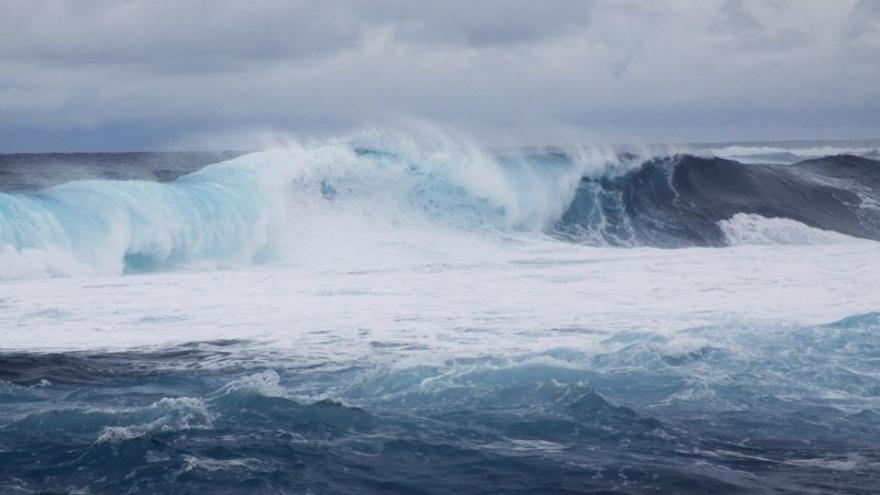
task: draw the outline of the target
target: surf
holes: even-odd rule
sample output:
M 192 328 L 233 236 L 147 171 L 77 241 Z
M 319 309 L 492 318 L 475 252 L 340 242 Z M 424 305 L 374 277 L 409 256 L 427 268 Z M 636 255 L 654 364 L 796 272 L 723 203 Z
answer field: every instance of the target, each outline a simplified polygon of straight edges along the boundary
M 412 252 L 429 252 L 436 243 L 419 242 L 426 237 L 495 243 L 509 235 L 590 246 L 675 248 L 693 246 L 724 247 L 757 238 L 748 232 L 731 233 L 731 229 L 759 231 L 782 218 L 796 229 L 812 229 L 832 234 L 788 236 L 787 241 L 880 239 L 880 162 L 861 156 L 837 155 L 780 166 L 685 154 L 655 156 L 589 148 L 488 151 L 465 142 L 412 140 L 388 134 L 336 140 L 238 156 L 165 181 L 96 179 L 70 181 L 35 191 L 0 193 L 0 279 L 77 275 L 109 275 L 186 268 L 214 268 L 245 266 L 282 260 L 295 262 L 311 246 L 330 246 L 337 252 L 366 240 L 376 249 L 394 241 L 408 243 Z

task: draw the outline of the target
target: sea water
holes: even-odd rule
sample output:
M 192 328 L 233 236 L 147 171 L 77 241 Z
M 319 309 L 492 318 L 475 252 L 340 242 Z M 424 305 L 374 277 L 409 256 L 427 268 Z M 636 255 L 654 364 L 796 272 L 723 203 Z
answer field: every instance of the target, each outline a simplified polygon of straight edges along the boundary
M 873 493 L 880 484 L 880 202 L 880 167 L 871 143 L 710 145 L 675 152 L 568 149 L 486 151 L 471 145 L 369 136 L 253 153 L 204 154 L 6 155 L 0 162 L 0 381 L 0 492 L 26 493 Z

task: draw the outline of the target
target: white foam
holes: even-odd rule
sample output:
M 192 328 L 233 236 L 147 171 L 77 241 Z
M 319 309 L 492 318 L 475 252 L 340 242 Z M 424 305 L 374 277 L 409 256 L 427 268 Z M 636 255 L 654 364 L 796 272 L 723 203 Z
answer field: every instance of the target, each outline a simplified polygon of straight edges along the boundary
M 347 243 L 321 245 L 330 261 L 313 264 L 279 264 L 239 270 L 159 273 L 124 277 L 77 277 L 0 282 L 0 330 L 3 349 L 39 350 L 140 348 L 186 342 L 243 339 L 279 350 L 275 357 L 307 363 L 382 361 L 387 356 L 407 355 L 414 363 L 427 365 L 457 356 L 530 354 L 556 348 L 600 349 L 609 332 L 634 329 L 667 334 L 681 329 L 746 318 L 762 321 L 813 324 L 878 310 L 880 298 L 880 242 L 859 242 L 782 245 L 742 245 L 736 248 L 638 249 L 591 248 L 528 236 L 499 244 L 472 242 L 438 236 L 426 239 L 435 244 L 430 254 L 398 247 L 346 250 Z M 682 353 L 701 346 L 699 341 L 671 342 L 663 352 Z M 257 385 L 274 388 L 273 376 L 262 376 Z M 54 308 L 59 316 L 49 319 L 39 315 Z M 308 258 L 318 260 L 322 251 L 317 246 Z M 373 342 L 391 344 L 395 347 L 376 347 Z M 426 257 L 436 263 L 426 271 Z M 174 314 L 174 319 L 147 317 Z
M 821 458 L 788 460 L 784 463 L 791 465 L 796 466 L 830 470 L 837 471 L 853 471 L 857 469 L 865 469 L 863 468 L 875 469 L 880 463 L 870 462 L 862 456 L 856 453 L 851 453 L 846 456 L 846 458 L 826 459 Z
M 137 417 L 153 418 L 144 423 L 127 426 L 111 426 L 105 427 L 97 438 L 96 443 L 115 443 L 143 436 L 150 433 L 196 429 L 206 429 L 211 427 L 213 423 L 213 416 L 209 411 L 206 405 L 201 399 L 189 397 L 178 397 L 174 398 L 164 398 L 141 410 L 131 410 L 127 414 Z M 121 411 L 112 411 L 119 414 Z
M 287 393 L 280 383 L 280 378 L 277 372 L 273 370 L 265 370 L 265 371 L 237 379 L 227 384 L 220 389 L 220 394 L 226 394 L 245 391 L 268 397 L 286 397 Z
M 848 244 L 864 242 L 863 240 L 835 232 L 814 228 L 797 221 L 785 218 L 767 218 L 760 215 L 739 213 L 728 220 L 721 220 L 719 224 L 729 245 L 735 246 L 748 245 L 786 245 L 801 244 L 806 245 L 829 244 Z

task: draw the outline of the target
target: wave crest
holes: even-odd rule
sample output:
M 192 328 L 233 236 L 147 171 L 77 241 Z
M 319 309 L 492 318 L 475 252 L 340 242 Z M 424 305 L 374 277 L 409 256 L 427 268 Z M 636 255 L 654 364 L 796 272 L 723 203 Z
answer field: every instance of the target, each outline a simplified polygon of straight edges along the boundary
M 636 155 L 595 150 L 553 150 L 488 153 L 469 145 L 440 138 L 426 142 L 383 134 L 251 154 L 208 166 L 170 182 L 91 180 L 70 182 L 29 194 L 0 194 L 0 279 L 81 274 L 113 274 L 193 266 L 238 266 L 280 258 L 308 264 L 329 256 L 372 256 L 392 245 L 422 256 L 446 243 L 461 251 L 464 238 L 492 239 L 497 234 L 528 233 L 598 246 L 720 246 L 742 243 L 791 243 L 840 242 L 844 238 L 791 227 L 794 221 L 808 228 L 870 239 L 880 239 L 880 199 L 880 163 L 866 158 L 842 155 L 782 167 L 684 155 L 644 159 Z M 781 219 L 766 222 L 755 216 Z

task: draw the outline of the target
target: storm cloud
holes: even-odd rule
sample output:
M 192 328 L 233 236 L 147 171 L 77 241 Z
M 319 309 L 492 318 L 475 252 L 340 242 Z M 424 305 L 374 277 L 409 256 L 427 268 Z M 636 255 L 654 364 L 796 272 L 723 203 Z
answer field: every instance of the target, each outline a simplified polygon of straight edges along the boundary
M 673 0 L 650 2 L 620 0 L 468 1 L 221 1 L 0 0 L 0 151 L 155 149 L 196 147 L 235 148 L 253 146 L 253 136 L 270 131 L 308 136 L 343 132 L 359 126 L 383 125 L 405 119 L 420 119 L 464 131 L 493 143 L 511 139 L 544 142 L 568 139 L 610 142 L 671 142 L 878 137 L 880 127 L 880 0 Z

